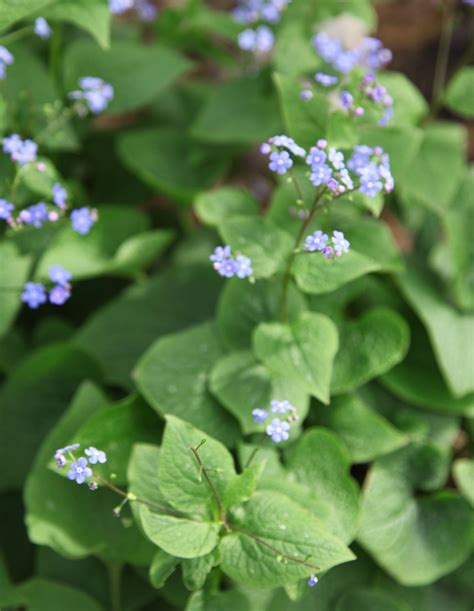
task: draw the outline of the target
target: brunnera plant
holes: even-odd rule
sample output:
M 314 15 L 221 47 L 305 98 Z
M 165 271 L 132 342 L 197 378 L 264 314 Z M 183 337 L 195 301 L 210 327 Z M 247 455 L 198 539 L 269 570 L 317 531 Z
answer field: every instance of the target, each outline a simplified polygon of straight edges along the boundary
M 440 1 L 442 22 L 431 104 L 404 74 L 390 70 L 393 52 L 375 36 L 376 12 L 370 1 L 240 0 L 231 8 L 195 0 L 170 5 L 150 0 L 21 0 L 0 4 L 0 258 L 0 537 L 0 606 L 9 608 L 105 610 L 154 609 L 280 611 L 378 609 L 467 611 L 472 605 L 473 496 L 474 374 L 473 264 L 470 229 L 473 208 L 474 174 L 466 162 L 463 119 L 474 117 L 471 47 L 457 57 L 450 39 L 474 18 L 472 3 Z

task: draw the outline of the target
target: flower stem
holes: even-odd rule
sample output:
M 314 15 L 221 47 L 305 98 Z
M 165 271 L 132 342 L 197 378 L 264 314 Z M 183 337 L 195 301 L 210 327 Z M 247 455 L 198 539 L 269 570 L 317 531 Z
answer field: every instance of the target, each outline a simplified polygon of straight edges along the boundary
M 219 515 L 219 518 L 222 522 L 226 530 L 229 531 L 229 527 L 227 523 L 226 514 L 221 499 L 217 490 L 214 484 L 209 476 L 208 472 L 200 456 L 198 451 L 201 446 L 203 442 L 196 448 L 190 447 L 191 450 L 199 466 L 200 471 L 203 475 L 208 485 L 215 500 Z
M 110 594 L 111 611 L 121 611 L 121 582 L 122 564 L 118 563 L 111 563 L 107 565 L 109 574 Z
M 34 26 L 25 26 L 4 36 L 0 38 L 0 45 L 4 46 L 10 44 L 27 36 L 34 32 Z
M 455 18 L 455 12 L 453 8 L 444 4 L 443 6 L 444 16 L 443 25 L 440 37 L 436 62 L 432 96 L 432 103 L 428 119 L 432 119 L 437 113 L 442 105 L 442 97 L 444 86 L 446 81 L 450 49 L 454 30 Z

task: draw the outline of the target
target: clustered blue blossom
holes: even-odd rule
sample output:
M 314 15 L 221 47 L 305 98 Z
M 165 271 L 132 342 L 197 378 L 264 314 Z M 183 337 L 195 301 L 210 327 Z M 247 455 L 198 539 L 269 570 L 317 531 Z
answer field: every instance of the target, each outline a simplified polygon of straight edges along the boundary
M 35 19 L 34 26 L 34 31 L 37 36 L 44 40 L 46 40 L 50 38 L 52 30 L 48 23 L 44 17 L 39 17 Z
M 36 160 L 38 147 L 36 143 L 29 139 L 22 140 L 18 134 L 13 134 L 3 138 L 2 148 L 4 153 L 8 154 L 13 162 L 18 163 L 21 167 Z
M 360 66 L 372 69 L 378 69 L 383 67 L 391 61 L 392 57 L 391 51 L 385 48 L 380 40 L 372 37 L 364 37 L 358 46 L 351 49 L 345 48 L 342 42 L 337 38 L 330 36 L 324 31 L 318 33 L 313 37 L 312 42 L 313 46 L 318 54 L 335 70 L 344 74 L 350 73 L 355 67 Z
M 94 465 L 98 463 L 104 464 L 107 460 L 106 452 L 91 446 L 84 451 L 85 456 L 81 456 L 77 460 L 72 452 L 80 447 L 80 444 L 73 444 L 57 450 L 54 455 L 58 468 L 63 468 L 67 465 L 68 461 L 66 454 L 70 456 L 69 470 L 67 476 L 69 480 L 74 481 L 78 484 L 83 484 L 89 478 L 93 477 L 93 473 L 88 464 Z M 88 486 L 92 489 L 96 489 L 98 485 L 94 482 L 90 482 Z
M 85 235 L 89 233 L 91 228 L 97 220 L 97 210 L 85 207 L 81 207 L 83 208 L 76 209 L 72 211 L 70 217 L 72 226 L 75 231 L 80 234 Z
M 43 284 L 29 281 L 25 283 L 21 297 L 21 301 L 27 305 L 32 309 L 36 309 L 47 302 L 48 298 L 51 304 L 56 305 L 62 305 L 70 298 L 71 292 L 71 286 L 70 282 L 72 278 L 72 274 L 59 265 L 51 265 L 48 270 L 50 279 L 54 284 L 50 290 L 48 295 L 46 288 Z
M 344 253 L 349 252 L 350 242 L 345 237 L 343 232 L 335 230 L 331 238 L 332 245 L 328 244 L 329 236 L 320 230 L 316 230 L 314 233 L 306 237 L 304 245 L 304 250 L 308 252 L 320 252 L 327 258 L 339 257 Z
M 10 65 L 14 62 L 14 58 L 12 54 L 5 47 L 0 45 L 0 80 L 4 79 L 6 72 L 6 66 Z
M 287 400 L 272 400 L 270 403 L 270 413 L 286 417 L 285 419 L 276 417 L 271 419 L 270 423 L 266 425 L 265 432 L 271 438 L 274 443 L 279 443 L 288 440 L 290 428 L 292 423 L 298 420 L 297 409 Z M 268 410 L 260 408 L 256 408 L 252 410 L 252 417 L 257 424 L 264 424 L 271 415 Z
M 365 145 L 358 145 L 354 147 L 352 156 L 347 163 L 347 167 L 360 178 L 360 183 L 359 190 L 364 194 L 370 197 L 374 197 L 383 190 L 389 194 L 394 188 L 394 181 L 391 173 L 389 156 L 385 153 L 381 147 L 372 147 Z
M 251 261 L 248 257 L 238 254 L 233 258 L 230 245 L 227 245 L 222 247 L 220 246 L 215 248 L 214 253 L 209 257 L 215 270 L 222 276 L 228 278 L 235 276 L 242 279 L 252 276 L 253 272 Z
M 315 74 L 315 78 L 316 82 L 324 86 L 325 87 L 330 87 L 334 85 L 338 82 L 338 78 L 336 76 L 330 75 L 322 72 L 318 72 Z
M 379 125 L 385 127 L 393 115 L 393 98 L 389 94 L 386 88 L 377 82 L 377 76 L 372 72 L 368 72 L 361 81 L 358 88 L 362 95 L 362 99 L 367 99 L 377 107 L 381 108 L 383 113 L 379 121 Z M 342 107 L 357 116 L 363 116 L 366 110 L 360 105 L 362 100 L 360 98 L 356 103 L 353 95 L 348 90 L 342 90 L 339 97 Z
M 306 150 L 296 144 L 293 139 L 285 135 L 279 135 L 271 138 L 266 142 L 261 145 L 260 149 L 263 154 L 269 155 L 269 169 L 281 175 L 286 174 L 289 169 L 293 166 L 293 160 L 289 153 L 291 153 L 295 156 L 300 157 L 306 157 Z
M 243 50 L 252 52 L 258 55 L 268 53 L 272 50 L 274 43 L 274 35 L 271 29 L 265 25 L 260 25 L 255 29 L 247 28 L 238 35 L 238 45 Z
M 87 107 L 92 113 L 97 114 L 105 110 L 110 102 L 113 98 L 114 93 L 113 86 L 98 77 L 88 77 L 83 77 L 79 79 L 79 89 L 71 92 L 67 95 L 70 99 L 83 101 Z
M 259 21 L 264 21 L 268 23 L 276 23 L 280 21 L 281 13 L 286 7 L 290 0 L 242 0 L 232 12 L 235 21 L 245 24 L 255 23 Z
M 134 8 L 141 21 L 148 22 L 154 21 L 158 15 L 158 7 L 150 0 L 109 0 L 109 9 L 111 13 L 118 15 L 122 14 Z
M 306 158 L 306 163 L 311 167 L 310 180 L 314 186 L 318 187 L 324 184 L 332 193 L 341 194 L 347 190 L 352 191 L 354 188 L 354 183 L 345 165 L 344 157 L 343 153 L 328 145 L 326 140 L 320 139 L 315 146 L 311 148 Z

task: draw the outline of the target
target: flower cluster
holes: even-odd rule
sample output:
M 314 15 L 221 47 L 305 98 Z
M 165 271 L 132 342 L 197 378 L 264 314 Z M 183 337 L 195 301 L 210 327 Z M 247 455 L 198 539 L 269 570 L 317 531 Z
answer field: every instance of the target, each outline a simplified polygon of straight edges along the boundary
M 293 166 L 293 160 L 290 153 L 295 156 L 304 158 L 306 155 L 306 150 L 296 144 L 293 139 L 285 135 L 278 135 L 271 138 L 266 142 L 261 145 L 260 149 L 262 154 L 269 155 L 269 169 L 281 175 L 286 174 L 289 169 Z
M 4 153 L 8 154 L 13 162 L 18 163 L 21 167 L 36 160 L 38 147 L 36 143 L 29 139 L 22 140 L 18 134 L 13 134 L 10 136 L 3 138 L 2 148 Z
M 238 45 L 243 50 L 252 52 L 258 55 L 262 55 L 268 53 L 272 50 L 274 43 L 274 35 L 272 31 L 268 26 L 260 25 L 255 30 L 248 28 L 241 32 L 238 37 Z
M 238 253 L 235 259 L 232 255 L 230 246 L 227 245 L 223 247 L 216 247 L 213 254 L 209 257 L 213 264 L 214 269 L 222 276 L 228 278 L 235 276 L 242 279 L 252 276 L 253 272 L 250 259 Z
M 104 464 L 108 459 L 105 452 L 94 447 L 87 448 L 84 452 L 85 456 L 81 456 L 77 460 L 72 452 L 80 447 L 80 444 L 73 444 L 57 450 L 54 455 L 58 468 L 63 468 L 68 464 L 67 454 L 70 458 L 69 469 L 67 476 L 69 480 L 74 481 L 78 484 L 83 484 L 89 478 L 93 476 L 92 470 L 88 465 L 94 465 L 98 463 Z M 96 489 L 98 485 L 94 482 L 90 482 L 88 486 L 92 489 Z
M 34 26 L 34 31 L 37 36 L 42 39 L 45 40 L 49 39 L 51 35 L 51 28 L 48 23 L 44 17 L 39 17 L 35 19 Z
M 383 190 L 387 193 L 391 192 L 394 187 L 394 181 L 391 173 L 389 156 L 385 153 L 381 147 L 371 147 L 364 145 L 359 145 L 354 147 L 352 156 L 347 163 L 347 167 L 356 175 L 359 177 L 360 182 L 359 191 L 370 197 L 374 197 Z
M 6 66 L 11 65 L 14 61 L 14 57 L 5 47 L 0 45 L 0 80 L 4 78 L 6 73 Z
M 329 236 L 320 230 L 316 230 L 314 233 L 306 237 L 304 245 L 304 250 L 311 252 L 320 252 L 327 258 L 331 258 L 338 257 L 345 253 L 349 252 L 350 243 L 344 236 L 343 232 L 334 230 L 331 239 L 332 245 L 328 244 Z
M 243 0 L 233 11 L 234 20 L 240 23 L 247 24 L 255 23 L 259 21 L 264 21 L 268 23 L 276 23 L 280 20 L 281 12 L 285 9 L 289 2 L 289 0 Z
M 114 93 L 112 85 L 106 82 L 102 79 L 98 77 L 82 77 L 79 81 L 79 85 L 80 89 L 73 91 L 68 94 L 69 99 L 83 101 L 88 109 L 95 114 L 99 113 L 105 110 L 112 98 Z
M 27 305 L 32 309 L 36 309 L 48 301 L 54 305 L 63 305 L 69 298 L 71 294 L 71 286 L 70 282 L 72 278 L 72 274 L 59 265 L 53 265 L 49 267 L 49 278 L 54 285 L 50 288 L 48 296 L 46 287 L 42 284 L 29 281 L 25 283 L 21 297 L 21 301 Z
M 266 434 L 271 438 L 274 443 L 279 443 L 288 440 L 289 436 L 289 432 L 292 423 L 298 420 L 297 409 L 287 400 L 272 400 L 270 403 L 270 412 L 287 418 L 272 418 L 270 423 L 266 427 Z M 255 408 L 252 412 L 253 420 L 259 424 L 264 424 L 269 417 L 269 412 L 261 408 Z
M 378 69 L 383 67 L 391 61 L 392 57 L 391 51 L 385 48 L 380 40 L 372 37 L 366 37 L 361 41 L 359 45 L 351 49 L 345 48 L 341 41 L 337 38 L 331 37 L 325 32 L 319 32 L 313 37 L 312 42 L 313 46 L 318 54 L 335 70 L 341 73 L 346 74 L 350 73 L 355 67 L 360 66 L 372 69 Z
M 377 82 L 374 72 L 368 72 L 361 81 L 357 90 L 361 93 L 356 102 L 353 95 L 347 90 L 340 91 L 340 100 L 342 107 L 348 110 L 353 114 L 357 116 L 361 116 L 365 114 L 365 110 L 362 104 L 364 100 L 368 100 L 377 108 L 382 108 L 382 115 L 379 121 L 379 125 L 385 127 L 393 115 L 393 98 L 389 94 L 386 88 Z
M 141 21 L 148 22 L 154 21 L 158 15 L 158 9 L 154 3 L 150 0 L 109 0 L 109 9 L 112 14 L 120 15 L 134 8 Z
M 354 184 L 345 165 L 344 154 L 333 147 L 329 147 L 326 140 L 319 139 L 316 146 L 311 148 L 306 158 L 306 163 L 311 167 L 310 180 L 314 186 L 318 187 L 325 184 L 329 190 L 334 193 L 343 193 L 347 190 L 354 190 Z
M 315 75 L 315 81 L 325 87 L 330 87 L 338 83 L 338 78 L 335 76 L 331 75 L 321 72 L 317 72 Z

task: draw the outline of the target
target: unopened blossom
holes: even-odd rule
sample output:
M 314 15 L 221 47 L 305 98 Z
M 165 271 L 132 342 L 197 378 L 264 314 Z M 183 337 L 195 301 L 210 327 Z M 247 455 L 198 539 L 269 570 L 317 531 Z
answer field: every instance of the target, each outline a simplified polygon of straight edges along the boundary
M 53 202 L 57 207 L 63 210 L 67 207 L 66 199 L 68 194 L 65 188 L 58 183 L 54 183 L 53 188 L 52 194 Z
M 34 31 L 37 36 L 45 40 L 49 39 L 51 35 L 51 28 L 48 23 L 44 17 L 39 17 L 35 19 L 34 26 Z
M 4 78 L 6 73 L 6 66 L 10 65 L 14 62 L 14 58 L 12 54 L 5 47 L 0 45 L 0 80 Z
M 60 468 L 64 467 L 67 461 L 64 455 L 67 453 L 71 452 L 80 447 L 80 444 L 76 443 L 76 444 L 69 445 L 62 448 L 57 449 L 54 455 L 58 467 Z

